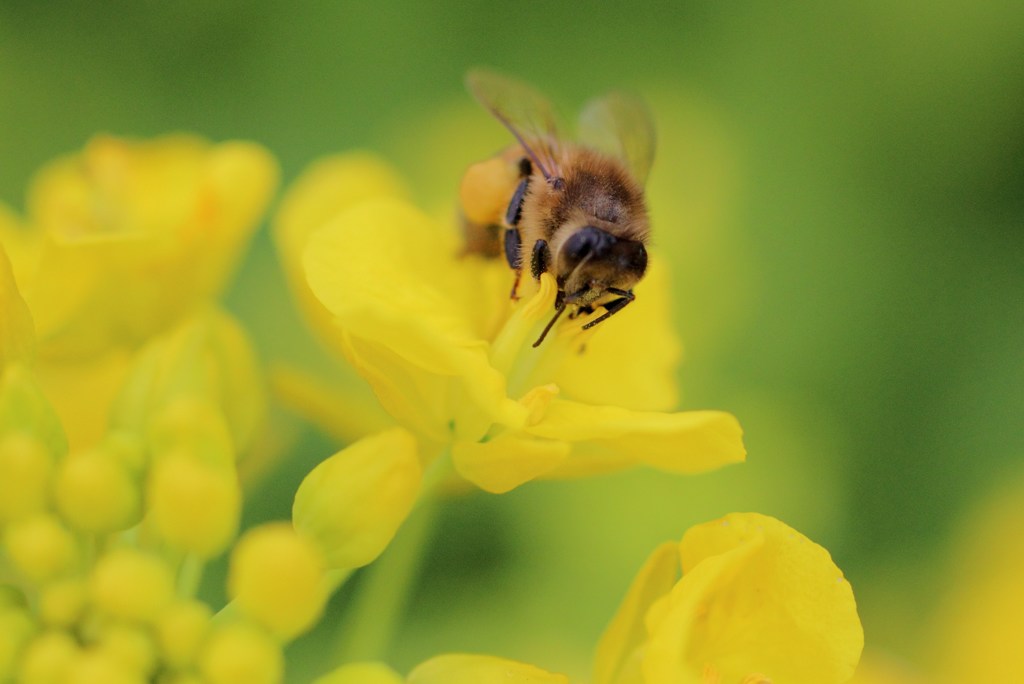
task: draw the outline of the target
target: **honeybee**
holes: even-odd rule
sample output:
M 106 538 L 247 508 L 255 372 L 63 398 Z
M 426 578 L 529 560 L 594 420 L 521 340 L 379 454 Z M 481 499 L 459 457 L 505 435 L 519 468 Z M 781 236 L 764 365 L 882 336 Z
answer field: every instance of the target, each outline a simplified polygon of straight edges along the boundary
M 579 142 L 570 142 L 557 132 L 553 111 L 547 100 L 528 84 L 479 68 L 466 76 L 468 91 L 514 136 L 516 143 L 495 158 L 471 166 L 462 179 L 460 194 L 469 251 L 497 258 L 502 252 L 515 274 L 511 295 L 515 300 L 523 268 L 527 265 L 534 280 L 546 272 L 554 275 L 558 287 L 554 314 L 533 346 L 539 346 L 561 315 L 569 308 L 571 318 L 603 308 L 605 312 L 582 327 L 591 329 L 634 301 L 633 288 L 645 274 L 650 230 L 643 186 L 653 161 L 655 142 L 653 120 L 645 104 L 635 96 L 614 92 L 589 102 L 580 113 Z

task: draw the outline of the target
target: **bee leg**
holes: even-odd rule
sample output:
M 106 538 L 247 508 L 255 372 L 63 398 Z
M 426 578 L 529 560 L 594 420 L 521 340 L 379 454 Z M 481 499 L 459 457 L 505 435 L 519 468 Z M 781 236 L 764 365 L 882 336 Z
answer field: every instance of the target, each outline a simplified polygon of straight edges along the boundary
M 509 265 L 515 271 L 515 278 L 510 295 L 513 300 L 518 299 L 517 292 L 521 274 L 521 237 L 518 229 L 513 227 L 505 230 L 504 237 L 504 248 L 506 259 Z
M 515 226 L 521 221 L 522 212 L 525 196 L 529 182 L 529 175 L 520 180 L 507 208 L 505 216 L 506 225 Z
M 550 261 L 551 254 L 546 240 L 538 239 L 534 244 L 532 253 L 531 266 L 531 273 L 534 279 L 539 280 L 541 274 L 547 271 Z
M 603 305 L 606 312 L 596 319 L 582 326 L 584 330 L 591 328 L 602 322 L 614 314 L 620 311 L 628 304 L 635 300 L 635 295 L 630 291 L 621 290 L 616 288 L 608 288 L 606 291 L 619 296 L 619 298 L 611 301 Z

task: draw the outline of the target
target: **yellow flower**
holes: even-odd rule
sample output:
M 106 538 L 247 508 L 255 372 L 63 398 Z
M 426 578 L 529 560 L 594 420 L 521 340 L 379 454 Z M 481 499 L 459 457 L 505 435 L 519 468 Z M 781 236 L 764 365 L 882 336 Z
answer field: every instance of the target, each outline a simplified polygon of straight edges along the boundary
M 772 517 L 741 513 L 691 528 L 679 543 L 665 543 L 651 554 L 600 641 L 595 661 L 593 684 L 840 684 L 850 680 L 860 657 L 864 638 L 850 586 L 826 550 Z M 542 684 L 568 684 L 568 678 L 530 665 L 484 655 L 451 654 L 435 657 L 416 667 L 405 679 L 379 662 L 347 664 L 319 680 L 316 684 L 481 684 L 511 682 Z
M 608 323 L 584 333 L 579 320 L 564 323 L 539 349 L 530 346 L 552 313 L 556 286 L 547 276 L 516 305 L 507 298 L 512 275 L 503 263 L 461 256 L 456 230 L 441 226 L 410 206 L 385 182 L 371 192 L 366 180 L 381 176 L 380 163 L 357 158 L 317 166 L 315 183 L 301 178 L 285 201 L 290 210 L 278 218 L 278 234 L 309 237 L 279 241 L 286 268 L 294 271 L 302 262 L 310 292 L 319 300 L 318 322 L 328 314 L 334 327 L 323 338 L 368 381 L 383 407 L 425 443 L 449 448 L 458 473 L 487 491 L 504 492 L 537 477 L 579 476 L 646 464 L 674 472 L 699 472 L 744 459 L 740 427 L 731 415 L 714 411 L 670 413 L 676 401 L 673 376 L 680 349 L 667 321 L 667 275 L 657 259 L 637 291 L 638 303 Z M 326 189 L 354 186 L 363 187 L 362 202 L 346 196 L 332 203 Z M 335 414 L 343 415 L 348 407 L 338 406 Z
M 80 153 L 57 160 L 41 170 L 29 188 L 25 228 L 0 206 L 0 240 L 8 248 L 19 288 L 34 318 L 39 379 L 61 416 L 73 445 L 92 445 L 101 437 L 111 402 L 127 371 L 130 351 L 156 333 L 160 333 L 217 296 L 232 273 L 277 184 L 277 167 L 269 153 L 257 145 L 235 141 L 214 145 L 194 136 L 175 135 L 148 141 L 129 141 L 107 136 L 96 136 Z M 0 339 L 0 361 L 24 348 L 22 341 L 13 347 L 6 329 Z M 0 298 L 7 306 L 12 284 L 0 257 Z M 18 328 L 25 328 L 22 311 Z
M 795 684 L 839 684 L 851 679 L 863 646 L 863 633 L 850 586 L 825 549 L 775 519 L 758 514 L 732 514 L 722 519 L 691 528 L 679 544 L 664 544 L 652 554 L 631 587 L 619 611 L 602 638 L 595 663 L 595 684 L 719 684 L 757 682 L 785 682 Z

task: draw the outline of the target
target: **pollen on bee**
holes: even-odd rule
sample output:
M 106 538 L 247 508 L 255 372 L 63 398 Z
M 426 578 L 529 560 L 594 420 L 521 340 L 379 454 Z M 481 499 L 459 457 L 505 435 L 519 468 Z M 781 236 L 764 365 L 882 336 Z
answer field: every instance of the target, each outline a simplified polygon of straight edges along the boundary
M 472 165 L 466 170 L 460 185 L 460 202 L 466 218 L 473 223 L 484 224 L 500 224 L 506 207 L 510 191 L 518 181 L 518 168 L 501 157 L 495 157 Z

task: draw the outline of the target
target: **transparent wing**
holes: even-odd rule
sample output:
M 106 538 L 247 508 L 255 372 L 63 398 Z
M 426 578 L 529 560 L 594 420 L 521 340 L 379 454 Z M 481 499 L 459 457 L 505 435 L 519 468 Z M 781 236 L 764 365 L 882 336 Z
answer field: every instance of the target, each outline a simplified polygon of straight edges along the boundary
M 654 159 L 656 135 L 652 115 L 646 104 L 639 96 L 622 92 L 613 92 L 589 102 L 581 112 L 579 126 L 580 141 L 589 147 L 608 153 L 624 161 L 641 184 L 645 183 Z
M 558 137 L 556 119 L 553 109 L 545 97 L 529 85 L 516 79 L 482 68 L 470 70 L 466 77 L 466 85 L 471 94 L 511 132 L 546 178 L 552 179 L 561 176 L 558 166 Z

